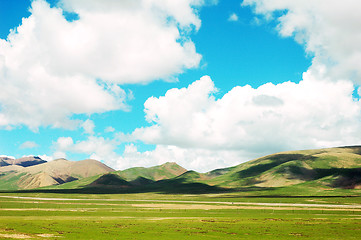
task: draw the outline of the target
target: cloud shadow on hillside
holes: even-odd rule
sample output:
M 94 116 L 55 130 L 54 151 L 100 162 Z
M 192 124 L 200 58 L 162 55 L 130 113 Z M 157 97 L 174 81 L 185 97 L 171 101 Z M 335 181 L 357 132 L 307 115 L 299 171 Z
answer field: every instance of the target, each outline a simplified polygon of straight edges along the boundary
M 361 168 L 330 168 L 324 169 L 320 168 L 308 169 L 303 167 L 295 166 L 288 166 L 288 170 L 291 174 L 290 178 L 294 179 L 298 179 L 306 181 L 318 180 L 329 176 L 332 177 L 330 187 L 337 188 L 354 189 L 356 185 L 361 184 Z
M 154 182 L 150 181 L 145 181 L 143 178 L 136 181 L 128 182 L 124 180 L 116 179 L 116 177 L 111 174 L 108 176 L 104 175 L 96 181 L 88 185 L 81 188 L 69 189 L 36 189 L 12 191 L 6 191 L 6 192 L 29 193 L 44 193 L 81 194 L 116 194 L 139 193 L 148 193 L 150 192 L 166 194 L 197 194 L 216 193 L 220 193 L 236 191 L 235 189 L 225 188 L 215 186 L 211 186 L 203 183 L 193 182 L 190 183 L 181 178 L 162 180 Z
M 256 176 L 267 171 L 280 165 L 291 161 L 300 160 L 310 160 L 315 159 L 315 157 L 307 155 L 301 154 L 275 154 L 277 155 L 270 156 L 267 160 L 271 161 L 268 163 L 255 165 L 243 170 L 239 171 L 237 174 L 239 178 L 244 178 Z

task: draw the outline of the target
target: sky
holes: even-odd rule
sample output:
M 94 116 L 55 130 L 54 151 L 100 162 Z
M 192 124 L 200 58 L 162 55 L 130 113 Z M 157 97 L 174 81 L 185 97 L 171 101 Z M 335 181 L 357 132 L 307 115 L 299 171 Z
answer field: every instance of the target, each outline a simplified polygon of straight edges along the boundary
M 118 170 L 139 166 L 152 166 L 168 162 L 176 162 L 185 168 L 205 172 L 213 169 L 233 166 L 258 157 L 282 151 L 332 147 L 361 144 L 361 103 L 359 98 L 361 78 L 361 6 L 357 0 L 302 0 L 122 0 L 0 0 L 0 156 L 20 157 L 34 154 L 49 161 L 59 158 L 73 160 L 96 159 Z

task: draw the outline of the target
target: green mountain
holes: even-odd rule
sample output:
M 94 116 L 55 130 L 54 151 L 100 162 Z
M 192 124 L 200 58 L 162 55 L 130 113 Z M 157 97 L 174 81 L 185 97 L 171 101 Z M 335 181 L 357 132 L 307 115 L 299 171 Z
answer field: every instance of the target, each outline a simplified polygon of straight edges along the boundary
M 187 170 L 177 164 L 173 162 L 168 162 L 161 165 L 148 168 L 141 167 L 137 167 L 128 169 L 121 171 L 117 171 L 116 174 L 117 174 L 124 179 L 128 181 L 133 181 L 141 177 L 141 178 L 148 179 L 153 181 L 157 181 L 176 177 L 186 172 Z
M 69 164 L 66 160 L 52 161 L 54 166 L 50 167 L 50 162 L 26 168 L 14 165 L 0 167 L 0 189 L 11 190 L 34 187 L 56 191 L 103 193 L 163 192 L 168 193 L 205 193 L 231 191 L 243 191 L 264 190 L 276 192 L 285 191 L 292 192 L 296 194 L 310 192 L 337 191 L 343 189 L 361 189 L 361 146 L 282 152 L 259 158 L 233 167 L 218 169 L 205 173 L 199 173 L 195 171 L 188 171 L 175 163 L 168 163 L 148 168 L 138 167 L 120 171 L 115 171 L 94 160 L 87 160 Z M 47 182 L 46 186 L 28 184 L 24 187 L 24 182 Z M 66 180 L 63 169 L 61 172 L 59 166 L 65 166 L 67 177 L 74 178 Z M 54 176 L 54 168 L 59 172 Z
M 361 146 L 355 146 L 353 147 L 344 147 L 324 149 L 282 152 L 263 157 L 235 166 L 227 168 L 214 170 L 207 173 L 200 173 L 193 171 L 187 171 L 175 177 L 157 181 L 153 177 L 151 182 L 145 182 L 141 185 L 144 191 L 193 192 L 236 191 L 248 189 L 271 189 L 293 187 L 297 188 L 300 187 L 306 188 L 311 186 L 322 190 L 331 189 L 356 189 L 361 188 Z M 127 179 L 124 174 L 122 179 L 129 180 L 140 176 L 140 172 L 144 173 L 144 169 L 136 174 L 131 178 Z M 148 174 L 158 168 L 148 168 Z M 141 176 L 146 179 L 151 179 L 144 174 Z
M 230 169 L 224 174 L 215 177 L 207 182 L 209 184 L 235 188 L 240 187 L 252 186 L 261 187 L 282 187 L 313 182 L 316 184 L 322 185 L 328 188 L 347 188 L 352 189 L 361 187 L 361 146 L 345 147 L 323 149 L 285 152 L 270 155 L 241 164 Z
M 116 174 L 108 173 L 101 176 L 87 186 L 100 187 L 105 187 L 103 186 L 110 187 L 129 187 L 131 184 Z
M 133 168 L 122 171 L 117 171 L 96 177 L 87 178 L 56 186 L 46 188 L 55 190 L 64 191 L 71 189 L 77 192 L 98 193 L 112 193 L 116 192 L 123 193 L 150 192 L 183 193 L 196 193 L 219 192 L 221 189 L 215 186 L 210 186 L 199 181 L 210 179 L 204 175 L 193 171 L 189 171 L 172 162 L 148 168 Z

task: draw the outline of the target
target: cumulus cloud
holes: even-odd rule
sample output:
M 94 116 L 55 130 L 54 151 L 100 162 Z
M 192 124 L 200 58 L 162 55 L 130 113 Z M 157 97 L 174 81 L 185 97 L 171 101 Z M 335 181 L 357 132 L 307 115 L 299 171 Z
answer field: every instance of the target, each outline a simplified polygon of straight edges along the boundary
M 140 152 L 135 145 L 131 144 L 126 146 L 125 150 L 120 158 L 118 158 L 117 167 L 123 169 L 132 166 L 150 166 L 159 165 L 168 162 L 175 162 L 189 170 L 196 170 L 202 172 L 206 172 L 220 167 L 233 166 L 250 159 L 251 156 L 247 155 L 247 153 L 243 151 L 238 151 L 220 150 L 216 151 L 205 149 L 188 149 L 167 145 L 168 146 L 161 145 L 157 145 L 155 149 L 151 151 Z
M 66 152 L 70 150 L 74 144 L 73 139 L 70 137 L 59 137 L 55 143 L 53 143 L 53 147 L 55 150 L 55 152 L 53 154 L 53 158 L 55 159 L 62 158 L 66 158 Z
M 28 149 L 35 148 L 39 146 L 38 144 L 32 141 L 27 141 L 23 143 L 20 145 L 21 150 L 22 149 Z
M 54 159 L 59 158 L 67 158 L 67 152 L 75 153 L 88 154 L 89 158 L 98 160 L 103 161 L 110 166 L 116 166 L 116 163 L 118 156 L 115 152 L 116 147 L 120 144 L 116 140 L 106 139 L 102 137 L 88 136 L 86 140 L 73 142 L 75 141 L 70 137 L 62 137 L 58 138 L 56 142 L 53 143 L 53 149 L 55 149 L 53 156 Z
M 174 161 L 189 169 L 203 171 L 235 165 L 254 158 L 281 151 L 340 146 L 341 145 L 352 145 L 361 141 L 359 133 L 361 129 L 361 101 L 352 97 L 354 88 L 352 83 L 348 81 L 329 81 L 325 75 L 323 79 L 316 79 L 310 72 L 306 72 L 299 83 L 287 82 L 275 85 L 270 82 L 255 89 L 248 85 L 235 87 L 223 96 L 219 96 L 218 90 L 209 76 L 205 76 L 191 84 L 187 88 L 171 89 L 163 96 L 149 98 L 145 103 L 146 119 L 152 126 L 135 129 L 132 134 L 116 133 L 114 139 L 107 139 L 100 137 L 88 136 L 86 140 L 74 142 L 72 138 L 59 138 L 55 145 L 57 155 L 64 155 L 68 152 L 83 153 L 88 154 L 90 158 L 102 160 L 114 168 L 121 169 L 137 166 L 150 166 L 170 161 Z M 122 154 L 116 152 L 117 148 L 125 142 L 133 142 L 137 140 L 156 145 L 154 150 L 142 152 L 138 150 L 135 144 L 128 144 Z
M 145 102 L 146 119 L 154 124 L 150 127 L 138 128 L 132 133 L 136 138 L 151 144 L 172 145 L 184 148 L 194 148 L 212 150 L 242 150 L 259 155 L 284 150 L 317 147 L 335 146 L 346 144 L 353 144 L 361 140 L 358 133 L 361 129 L 360 121 L 361 113 L 361 106 L 360 102 L 352 98 L 353 87 L 352 83 L 345 81 L 334 82 L 315 79 L 312 74 L 307 72 L 300 83 L 287 82 L 276 85 L 269 83 L 255 89 L 250 86 L 237 86 L 217 100 L 214 95 L 216 89 L 210 77 L 206 76 L 195 82 L 186 88 L 169 90 L 164 96 L 158 98 L 152 97 Z
M 75 141 L 69 137 L 62 137 L 52 144 L 55 151 L 52 157 L 44 156 L 48 160 L 59 158 L 67 158 L 67 153 L 78 153 L 87 154 L 89 158 L 101 161 L 115 169 L 126 169 L 132 167 L 148 167 L 162 164 L 168 162 L 176 162 L 186 168 L 205 172 L 221 166 L 230 166 L 238 164 L 241 161 L 245 161 L 251 158 L 245 151 L 231 151 L 227 150 L 223 151 L 218 150 L 216 151 L 205 149 L 188 149 L 175 146 L 169 146 L 157 145 L 154 150 L 142 152 L 138 150 L 137 146 L 133 143 L 125 145 L 123 153 L 118 154 L 116 150 L 122 142 L 120 142 L 113 139 L 106 139 L 99 137 L 89 136 L 88 138 L 82 141 Z
M 360 46 L 361 36 L 360 32 L 361 26 L 361 6 L 358 0 L 347 0 L 343 1 L 333 0 L 326 1 L 320 0 L 307 0 L 303 1 L 285 0 L 244 0 L 242 6 L 253 6 L 255 12 L 264 16 L 269 20 L 274 19 L 279 22 L 277 28 L 282 37 L 292 37 L 299 43 L 304 45 L 307 52 L 313 56 L 313 67 L 317 69 L 322 65 L 327 66 L 327 73 L 331 80 L 337 80 L 341 78 L 345 78 L 350 79 L 359 84 L 361 83 L 361 44 Z
M 10 33 L 6 40 L 0 38 L 0 83 L 2 87 L 0 98 L 0 126 L 8 127 L 23 124 L 34 130 L 41 126 L 72 128 L 79 126 L 80 122 L 71 118 L 75 114 L 91 114 L 120 109 L 127 110 L 126 100 L 128 94 L 118 85 L 126 83 L 145 83 L 159 79 L 169 79 L 189 68 L 197 67 L 201 58 L 189 37 L 191 30 L 196 30 L 201 26 L 196 10 L 204 2 L 195 0 L 161 1 L 150 0 L 122 1 L 107 0 L 101 1 L 62 0 L 57 7 L 51 8 L 45 0 L 34 0 L 32 4 L 30 17 L 24 18 L 21 25 Z M 64 16 L 64 11 L 74 12 L 79 18 L 68 22 Z

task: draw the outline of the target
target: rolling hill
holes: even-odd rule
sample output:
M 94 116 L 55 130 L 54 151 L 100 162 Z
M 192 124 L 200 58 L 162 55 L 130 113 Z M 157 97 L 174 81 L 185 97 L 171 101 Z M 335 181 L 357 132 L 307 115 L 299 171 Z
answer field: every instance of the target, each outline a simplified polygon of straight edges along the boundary
M 124 179 L 128 181 L 133 181 L 141 177 L 147 179 L 154 181 L 173 178 L 178 176 L 188 171 L 174 162 L 168 162 L 161 165 L 148 168 L 141 167 L 137 167 L 128 169 L 121 171 L 117 171 L 117 174 Z
M 203 193 L 211 192 L 242 191 L 253 189 L 300 189 L 313 188 L 321 191 L 333 189 L 361 189 L 361 146 L 282 152 L 266 156 L 228 168 L 218 169 L 205 173 L 199 173 L 195 171 L 188 171 L 175 163 L 171 162 L 148 168 L 137 167 L 120 171 L 116 171 L 95 160 L 88 160 L 73 162 L 63 159 L 27 167 L 16 165 L 0 167 L 0 189 L 4 189 L 3 182 L 7 182 L 8 189 L 26 189 L 39 187 L 62 190 L 67 189 L 85 192 L 134 192 Z
M 151 184 L 165 180 L 174 178 L 188 171 L 174 162 L 168 162 L 161 165 L 147 168 L 143 167 L 137 167 L 131 168 L 121 171 L 116 171 L 96 177 L 89 177 L 85 178 L 75 181 L 52 187 L 52 189 L 77 189 L 86 187 L 87 188 L 117 188 L 115 189 L 124 188 L 133 188 L 137 191 L 145 186 L 152 188 Z
M 145 191 L 162 191 L 173 192 L 171 191 L 187 192 L 187 187 L 190 192 L 236 191 L 253 188 L 260 189 L 280 188 L 296 186 L 312 186 L 321 189 L 356 189 L 361 188 L 361 146 L 355 146 L 353 147 L 346 147 L 284 152 L 273 154 L 263 157 L 235 166 L 223 169 L 218 169 L 205 173 L 199 173 L 195 171 L 185 171 L 177 176 L 158 180 L 153 177 L 150 177 L 155 169 L 159 169 L 160 166 L 146 169 L 142 168 L 136 168 L 118 172 L 119 176 L 124 180 L 129 182 L 127 192 L 134 185 L 130 182 L 138 177 L 143 177 L 142 189 Z M 133 174 L 130 178 L 129 172 Z M 143 181 L 147 178 L 149 182 Z
M 224 174 L 211 179 L 208 183 L 221 186 L 234 187 L 256 186 L 259 187 L 283 187 L 311 182 L 333 188 L 360 188 L 361 184 L 361 147 L 355 146 L 353 147 L 345 147 L 324 149 L 297 151 L 284 152 L 270 155 L 238 165 L 229 170 Z

